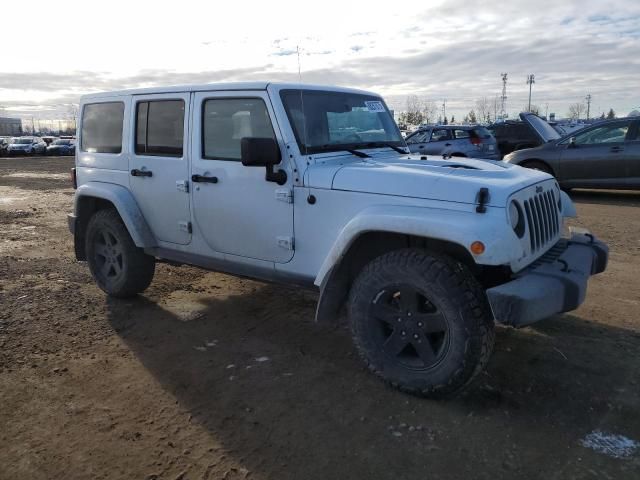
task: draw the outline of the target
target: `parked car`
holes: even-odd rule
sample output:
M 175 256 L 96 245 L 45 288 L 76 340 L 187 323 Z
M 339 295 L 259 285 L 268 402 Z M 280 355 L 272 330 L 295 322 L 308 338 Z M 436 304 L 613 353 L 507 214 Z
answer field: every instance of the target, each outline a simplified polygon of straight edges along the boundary
M 562 311 L 574 310 L 584 299 L 589 277 L 606 269 L 608 247 L 589 234 L 574 232 L 570 241 L 561 237 L 565 217 L 575 216 L 575 206 L 550 175 L 529 169 L 468 158 L 448 159 L 410 155 L 388 108 L 380 96 L 359 89 L 255 82 L 247 83 L 141 89 L 88 95 L 81 98 L 73 214 L 68 217 L 77 260 L 85 260 L 97 285 L 111 297 L 131 297 L 147 289 L 153 278 L 157 259 L 320 291 L 316 315 L 318 322 L 336 321 L 345 305 L 356 348 L 370 370 L 404 392 L 439 397 L 461 390 L 487 365 L 494 339 L 494 321 L 522 327 Z M 527 215 L 531 204 L 545 205 L 535 216 Z
M 7 151 L 8 155 L 25 155 L 42 154 L 46 153 L 46 144 L 40 137 L 27 136 L 23 137 L 16 137 L 12 138 Z
M 57 139 L 52 142 L 46 149 L 47 155 L 65 155 L 67 156 L 75 154 L 75 141 L 68 139 Z
M 496 139 L 499 151 L 502 157 L 512 152 L 527 148 L 532 148 L 541 145 L 546 142 L 540 136 L 527 122 L 512 120 L 495 123 L 487 127 Z
M 12 137 L 0 137 L 0 155 L 6 155 L 11 138 Z
M 499 160 L 500 157 L 495 139 L 486 128 L 479 126 L 445 125 L 422 127 L 407 137 L 406 142 L 411 152 L 426 155 L 441 155 Z
M 568 189 L 576 187 L 593 188 L 640 189 L 640 117 L 628 117 L 623 119 L 606 120 L 561 138 L 550 136 L 548 142 L 539 147 L 514 152 L 503 158 L 506 162 L 540 170 L 554 175 L 562 188 Z M 539 130 L 543 136 L 547 135 L 546 122 L 533 114 L 525 114 L 523 119 Z

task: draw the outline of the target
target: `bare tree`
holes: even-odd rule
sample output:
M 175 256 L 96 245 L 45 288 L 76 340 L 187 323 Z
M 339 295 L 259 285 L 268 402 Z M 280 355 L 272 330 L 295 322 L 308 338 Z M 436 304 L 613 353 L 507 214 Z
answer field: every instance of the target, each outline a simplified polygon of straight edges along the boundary
M 471 109 L 468 115 L 469 121 L 469 123 L 474 124 L 476 124 L 477 123 L 477 119 L 475 111 L 472 109 Z
M 480 122 L 485 122 L 490 123 L 490 117 L 492 109 L 493 108 L 488 98 L 486 97 L 482 97 L 476 101 L 477 118 L 478 118 Z
M 522 110 L 524 112 L 528 111 L 536 115 L 540 115 L 540 107 L 537 105 L 531 104 L 530 108 L 530 110 L 528 105 L 524 106 Z
M 584 103 L 578 102 L 569 105 L 569 108 L 567 116 L 571 119 L 574 120 L 580 119 L 582 116 L 586 111 L 586 107 L 585 107 Z
M 73 103 L 68 105 L 67 110 L 67 117 L 71 122 L 73 126 L 74 134 L 77 127 L 76 124 L 79 111 L 79 105 L 77 104 L 73 104 Z
M 428 99 L 423 99 L 422 104 L 422 111 L 423 119 L 424 123 L 431 123 L 435 122 L 439 109 L 434 102 Z
M 423 117 L 420 99 L 415 95 L 408 95 L 406 101 L 406 122 L 411 125 L 418 125 L 422 123 Z

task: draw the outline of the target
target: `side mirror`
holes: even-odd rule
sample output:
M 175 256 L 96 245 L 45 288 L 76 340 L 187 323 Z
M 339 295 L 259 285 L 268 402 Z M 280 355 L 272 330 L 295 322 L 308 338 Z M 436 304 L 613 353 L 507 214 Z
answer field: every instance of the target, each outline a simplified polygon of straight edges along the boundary
M 280 163 L 281 159 L 281 154 L 276 140 L 272 138 L 265 138 L 245 137 L 241 139 L 241 161 L 243 165 L 251 167 L 262 166 L 266 168 L 265 180 L 282 185 L 286 183 L 287 177 L 285 170 L 274 171 L 274 166 Z
M 575 137 L 570 137 L 568 145 L 569 148 L 576 148 L 577 144 L 576 143 Z

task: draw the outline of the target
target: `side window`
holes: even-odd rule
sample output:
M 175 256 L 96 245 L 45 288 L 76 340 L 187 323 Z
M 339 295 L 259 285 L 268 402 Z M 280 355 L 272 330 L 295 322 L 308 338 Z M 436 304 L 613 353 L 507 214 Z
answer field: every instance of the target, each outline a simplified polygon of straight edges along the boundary
M 470 132 L 467 130 L 454 130 L 454 135 L 456 139 L 466 139 L 470 137 Z
M 630 125 L 628 124 L 619 124 L 603 126 L 577 135 L 575 137 L 575 143 L 578 145 L 588 145 L 608 143 L 615 143 L 624 142 L 626 136 Z
M 433 142 L 442 141 L 450 139 L 450 131 L 447 129 L 434 129 L 431 136 L 431 142 Z
M 139 155 L 166 156 L 182 157 L 183 153 L 184 121 L 184 112 L 185 108 L 183 100 L 159 100 L 139 102 L 136 109 L 136 130 L 135 153 Z
M 414 144 L 421 143 L 425 142 L 427 137 L 429 133 L 428 129 L 427 131 L 420 131 L 413 134 L 408 138 L 407 137 L 406 143 L 410 144 Z
M 94 153 L 111 153 L 116 154 L 122 152 L 122 139 L 124 112 L 124 102 L 109 102 L 105 103 L 86 104 L 83 109 L 82 117 L 81 140 L 81 150 L 85 152 Z
M 242 137 L 271 138 L 276 139 L 264 100 L 257 98 L 225 98 L 223 99 L 209 99 L 204 102 L 202 118 L 202 158 L 207 159 L 215 159 L 239 161 L 241 157 L 240 146 Z

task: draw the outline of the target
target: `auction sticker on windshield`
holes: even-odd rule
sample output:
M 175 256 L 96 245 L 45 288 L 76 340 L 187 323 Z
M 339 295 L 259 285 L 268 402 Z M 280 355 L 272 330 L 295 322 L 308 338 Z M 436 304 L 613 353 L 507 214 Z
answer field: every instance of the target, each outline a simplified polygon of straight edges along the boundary
M 369 111 L 374 112 L 385 112 L 385 109 L 381 101 L 364 101 L 365 105 Z

